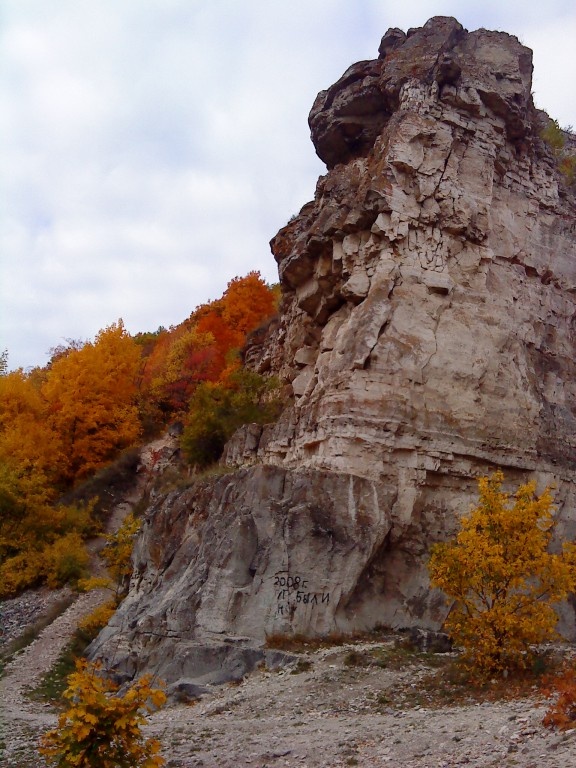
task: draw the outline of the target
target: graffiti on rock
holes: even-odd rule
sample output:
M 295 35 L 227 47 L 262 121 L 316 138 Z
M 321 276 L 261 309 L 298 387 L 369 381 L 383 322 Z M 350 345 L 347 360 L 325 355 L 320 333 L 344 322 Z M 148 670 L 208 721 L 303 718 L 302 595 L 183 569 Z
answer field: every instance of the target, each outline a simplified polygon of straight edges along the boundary
M 274 576 L 274 586 L 276 591 L 277 611 L 277 615 L 292 617 L 299 606 L 315 606 L 328 605 L 330 602 L 330 591 L 314 591 L 309 588 L 309 580 L 300 575 L 290 574 L 286 571 L 279 571 Z

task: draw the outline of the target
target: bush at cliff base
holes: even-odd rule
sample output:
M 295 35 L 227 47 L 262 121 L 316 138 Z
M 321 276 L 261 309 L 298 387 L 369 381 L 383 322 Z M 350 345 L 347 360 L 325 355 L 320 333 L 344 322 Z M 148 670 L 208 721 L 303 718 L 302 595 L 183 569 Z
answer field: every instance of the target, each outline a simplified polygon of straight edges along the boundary
M 463 662 L 473 677 L 481 679 L 495 674 L 528 668 L 534 660 L 530 645 L 554 639 L 557 619 L 553 606 L 576 588 L 576 549 L 573 544 L 565 544 L 561 552 L 555 554 L 548 551 L 555 525 L 552 495 L 548 488 L 538 497 L 534 481 L 521 486 L 512 497 L 502 491 L 503 473 L 497 472 L 479 480 L 479 502 L 469 515 L 464 517 L 455 540 L 434 545 L 429 564 L 431 584 L 443 590 L 454 602 L 445 626 L 455 643 L 463 648 Z
M 147 714 L 162 706 L 166 700 L 164 692 L 158 688 L 151 688 L 151 676 L 144 676 L 130 686 L 123 696 L 118 695 L 118 686 L 104 675 L 99 664 L 78 659 L 75 672 L 68 677 L 69 685 L 64 695 L 70 703 L 70 707 L 59 716 L 58 727 L 43 735 L 39 749 L 40 754 L 47 759 L 48 765 L 60 768 L 159 768 L 166 763 L 160 755 L 160 743 L 153 738 L 144 739 L 141 728 L 146 721 Z

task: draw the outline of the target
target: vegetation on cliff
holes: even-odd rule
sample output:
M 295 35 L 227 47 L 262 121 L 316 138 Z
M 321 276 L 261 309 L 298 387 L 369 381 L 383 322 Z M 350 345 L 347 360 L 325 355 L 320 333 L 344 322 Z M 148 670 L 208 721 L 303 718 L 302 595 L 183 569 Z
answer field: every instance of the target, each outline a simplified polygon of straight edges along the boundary
M 576 182 L 576 146 L 574 146 L 575 136 L 571 127 L 564 129 L 561 128 L 557 120 L 551 118 L 541 133 L 541 136 L 552 152 L 558 168 L 568 186 L 574 186 Z
M 278 294 L 255 272 L 231 280 L 222 297 L 197 308 L 187 320 L 176 327 L 130 336 L 121 320 L 100 331 L 92 342 L 70 341 L 51 350 L 51 359 L 45 368 L 7 372 L 7 354 L 1 356 L 0 381 L 0 598 L 11 596 L 26 587 L 45 582 L 54 587 L 84 577 L 88 558 L 82 540 L 99 532 L 104 505 L 97 499 L 98 487 L 95 476 L 141 439 L 158 432 L 174 419 L 186 423 L 187 444 L 192 444 L 201 422 L 205 429 L 208 420 L 218 437 L 218 446 L 243 419 L 268 420 L 272 406 L 257 407 L 269 386 L 259 375 L 242 372 L 239 353 L 249 333 L 275 314 Z M 213 448 L 197 462 L 203 464 L 218 457 L 220 448 Z M 198 406 L 205 398 L 215 406 L 206 413 Z M 194 450 L 187 453 L 195 461 Z

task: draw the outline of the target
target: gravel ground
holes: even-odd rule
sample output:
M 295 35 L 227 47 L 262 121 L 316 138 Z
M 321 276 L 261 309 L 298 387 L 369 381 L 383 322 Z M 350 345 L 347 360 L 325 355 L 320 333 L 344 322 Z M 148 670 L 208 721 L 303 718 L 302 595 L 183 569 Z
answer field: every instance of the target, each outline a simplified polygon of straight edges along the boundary
M 257 672 L 238 686 L 222 687 L 192 706 L 182 706 L 161 710 L 152 717 L 150 731 L 161 738 L 169 766 L 185 768 L 225 768 L 299 766 L 321 768 L 356 765 L 376 768 L 401 764 L 403 768 L 450 768 L 457 766 L 522 766 L 526 768 L 556 768 L 576 766 L 576 731 L 560 735 L 547 730 L 540 724 L 547 705 L 538 697 L 493 703 L 465 703 L 459 706 L 432 707 L 426 700 L 430 693 L 418 694 L 425 677 L 435 673 L 418 657 L 399 670 L 377 666 L 351 667 L 345 663 L 350 653 L 380 653 L 381 645 L 325 650 L 307 656 L 312 665 L 308 671 Z M 402 700 L 410 705 L 397 707 Z
M 560 734 L 548 731 L 540 724 L 547 704 L 534 692 L 533 697 L 494 702 L 463 702 L 458 705 L 438 706 L 438 694 L 425 681 L 438 670 L 428 665 L 435 659 L 416 655 L 401 662 L 400 668 L 373 663 L 350 667 L 349 659 L 380 659 L 393 649 L 393 640 L 320 650 L 306 654 L 298 665 L 276 672 L 259 669 L 239 684 L 214 687 L 197 702 L 166 707 L 152 716 L 146 731 L 161 740 L 168 768 L 280 768 L 287 765 L 305 768 L 335 768 L 343 766 L 422 768 L 454 768 L 458 766 L 544 768 L 569 768 L 576 765 L 576 731 Z M 45 643 L 40 637 L 36 650 L 31 646 L 28 658 L 20 657 L 2 690 L 3 700 L 10 708 L 4 723 L 7 748 L 0 763 L 7 768 L 43 767 L 33 749 L 38 736 L 57 720 L 50 708 L 28 701 L 20 692 L 52 659 L 44 657 L 36 661 Z M 59 623 L 63 635 L 76 618 L 71 613 Z M 45 632 L 53 635 L 47 645 L 54 645 L 54 627 Z M 35 666 L 32 670 L 27 662 L 34 659 Z M 74 610 L 81 612 L 78 602 Z
M 448 657 L 403 652 L 398 636 L 308 652 L 292 667 L 275 672 L 260 668 L 239 684 L 214 687 L 197 702 L 168 706 L 151 716 L 147 731 L 161 740 L 168 768 L 336 768 L 343 766 L 422 768 L 488 767 L 511 768 L 576 768 L 576 730 L 558 734 L 541 726 L 546 705 L 535 688 L 529 697 L 496 702 L 478 701 L 464 694 L 456 706 L 445 683 L 430 681 Z M 0 682 L 0 767 L 5 768 L 45 768 L 35 749 L 40 734 L 56 724 L 57 714 L 50 706 L 31 701 L 25 694 L 54 663 L 82 617 L 108 594 L 94 592 L 81 596 L 8 665 Z M 39 590 L 0 604 L 1 642 L 10 640 L 67 595 Z M 150 469 L 161 449 L 171 448 L 158 440 L 146 461 Z M 139 497 L 137 492 L 127 502 L 132 505 Z M 118 509 L 118 519 L 126 511 Z
M 63 603 L 72 599 L 72 591 L 68 588 L 52 590 L 45 588 L 30 590 L 18 597 L 0 602 L 0 653 L 13 641 Z

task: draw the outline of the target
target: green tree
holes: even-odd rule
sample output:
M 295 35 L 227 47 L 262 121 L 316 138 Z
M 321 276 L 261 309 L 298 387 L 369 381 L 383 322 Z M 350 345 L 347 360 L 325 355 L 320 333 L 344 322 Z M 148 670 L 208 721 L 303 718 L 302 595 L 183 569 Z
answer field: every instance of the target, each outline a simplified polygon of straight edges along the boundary
M 220 458 L 226 442 L 239 427 L 247 423 L 266 424 L 276 419 L 282 406 L 275 394 L 278 385 L 275 379 L 262 376 L 246 369 L 237 369 L 223 382 L 207 382 L 199 385 L 191 399 L 186 425 L 182 436 L 181 445 L 185 455 L 189 462 L 201 468 L 208 466 Z
M 474 675 L 481 678 L 505 670 L 523 668 L 530 664 L 532 657 L 530 646 L 554 637 L 557 620 L 553 605 L 566 597 L 576 586 L 576 551 L 573 544 L 565 544 L 561 553 L 552 553 L 548 550 L 555 525 L 552 495 L 548 488 L 537 497 L 535 483 L 531 482 L 521 486 L 512 497 L 502 491 L 503 473 L 498 472 L 479 480 L 479 503 L 463 520 L 455 540 L 434 545 L 428 568 L 432 585 L 443 590 L 454 603 L 446 623 L 446 629 L 457 644 L 464 648 L 463 662 Z
M 557 162 L 559 169 L 568 185 L 573 185 L 576 181 L 576 155 L 567 140 L 568 136 L 573 135 L 573 130 L 570 128 L 562 129 L 557 120 L 550 119 L 546 126 L 541 132 L 541 136 L 550 148 Z

